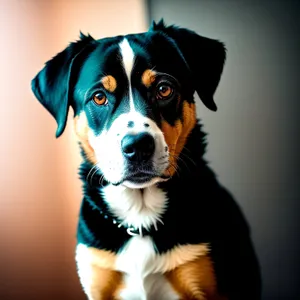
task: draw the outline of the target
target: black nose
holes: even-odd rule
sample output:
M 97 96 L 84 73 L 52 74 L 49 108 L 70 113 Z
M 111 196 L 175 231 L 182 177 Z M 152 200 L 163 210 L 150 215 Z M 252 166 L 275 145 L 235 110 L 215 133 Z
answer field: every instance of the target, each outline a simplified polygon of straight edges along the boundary
M 155 146 L 154 138 L 149 134 L 147 133 L 138 133 L 140 134 L 132 135 L 127 135 L 122 139 L 121 144 L 122 149 L 123 153 L 124 156 L 131 161 L 137 162 L 148 161 L 152 156 L 154 152 Z

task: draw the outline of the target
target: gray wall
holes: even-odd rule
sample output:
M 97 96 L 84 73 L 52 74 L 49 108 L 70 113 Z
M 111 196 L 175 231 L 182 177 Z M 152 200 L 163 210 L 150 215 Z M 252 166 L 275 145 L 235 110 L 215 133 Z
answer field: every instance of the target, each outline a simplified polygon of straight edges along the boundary
M 295 299 L 299 297 L 299 246 L 299 198 L 297 186 L 299 175 L 296 171 L 299 149 L 299 127 L 297 119 L 299 112 L 299 34 L 299 6 L 296 1 L 242 1 L 212 0 L 191 1 L 151 0 L 149 4 L 149 20 L 164 18 L 167 24 L 173 23 L 192 29 L 205 36 L 219 39 L 225 42 L 228 50 L 228 56 L 221 82 L 215 96 L 218 109 L 216 113 L 208 111 L 198 98 L 198 113 L 204 124 L 205 131 L 209 133 L 208 139 L 209 143 L 207 157 L 220 180 L 233 194 L 245 213 L 252 229 L 252 234 L 262 269 L 264 284 L 264 299 Z

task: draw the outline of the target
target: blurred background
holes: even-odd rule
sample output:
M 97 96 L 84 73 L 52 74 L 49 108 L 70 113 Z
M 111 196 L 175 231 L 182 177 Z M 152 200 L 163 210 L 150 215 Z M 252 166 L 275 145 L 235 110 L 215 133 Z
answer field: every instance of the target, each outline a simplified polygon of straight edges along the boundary
M 261 265 L 264 284 L 264 299 L 298 299 L 300 294 L 299 284 L 299 258 L 300 248 L 299 220 L 299 141 L 299 39 L 299 1 L 213 0 L 163 0 L 109 0 L 0 0 L 0 32 L 1 36 L 0 63 L 1 116 L 0 121 L 1 134 L 0 161 L 0 300 L 24 299 L 85 299 L 77 277 L 74 256 L 76 227 L 81 196 L 81 185 L 77 175 L 77 168 L 81 161 L 72 126 L 72 112 L 66 131 L 60 139 L 55 139 L 56 122 L 35 99 L 30 89 L 30 82 L 46 61 L 65 48 L 68 42 L 76 40 L 80 30 L 97 38 L 148 30 L 150 20 L 164 18 L 167 24 L 174 23 L 194 30 L 202 35 L 222 40 L 227 46 L 228 56 L 223 75 L 215 96 L 218 112 L 209 112 L 198 99 L 198 113 L 208 134 L 208 152 L 206 156 L 222 183 L 230 190 L 243 210 L 251 226 L 254 243 Z

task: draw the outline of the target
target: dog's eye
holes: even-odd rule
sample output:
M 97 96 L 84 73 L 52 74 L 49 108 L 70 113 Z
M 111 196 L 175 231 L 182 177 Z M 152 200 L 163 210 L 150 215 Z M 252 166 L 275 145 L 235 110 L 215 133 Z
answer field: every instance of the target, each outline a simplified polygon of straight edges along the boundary
M 108 101 L 106 96 L 103 92 L 100 92 L 96 93 L 93 97 L 93 99 L 94 103 L 101 106 L 102 105 L 107 105 L 108 103 Z
M 165 83 L 161 84 L 157 87 L 157 94 L 156 94 L 158 99 L 160 99 L 165 100 L 170 98 L 173 94 L 173 88 L 169 85 Z

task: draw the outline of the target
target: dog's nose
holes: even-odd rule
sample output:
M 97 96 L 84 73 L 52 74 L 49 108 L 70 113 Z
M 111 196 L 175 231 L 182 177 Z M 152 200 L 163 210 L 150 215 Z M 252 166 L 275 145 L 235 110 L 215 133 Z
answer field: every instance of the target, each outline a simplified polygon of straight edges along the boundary
M 131 135 L 133 134 L 124 136 L 121 142 L 121 146 L 123 154 L 128 160 L 137 162 L 148 161 L 152 156 L 154 152 L 155 146 L 154 138 L 149 134 L 147 133 L 138 133 L 140 134 Z

